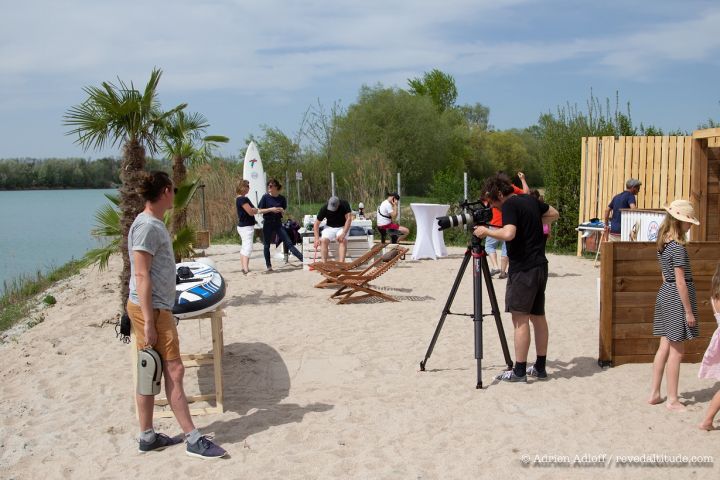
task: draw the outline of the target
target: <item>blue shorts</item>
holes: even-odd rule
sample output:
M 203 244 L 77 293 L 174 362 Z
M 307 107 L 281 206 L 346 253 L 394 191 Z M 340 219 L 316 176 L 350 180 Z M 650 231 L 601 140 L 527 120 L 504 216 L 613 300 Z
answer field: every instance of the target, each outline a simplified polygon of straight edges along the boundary
M 485 249 L 488 254 L 492 254 L 494 255 L 497 249 L 498 244 L 502 244 L 501 257 L 507 257 L 507 251 L 506 242 L 488 236 L 485 240 Z M 490 230 L 498 230 L 498 227 L 489 227 Z

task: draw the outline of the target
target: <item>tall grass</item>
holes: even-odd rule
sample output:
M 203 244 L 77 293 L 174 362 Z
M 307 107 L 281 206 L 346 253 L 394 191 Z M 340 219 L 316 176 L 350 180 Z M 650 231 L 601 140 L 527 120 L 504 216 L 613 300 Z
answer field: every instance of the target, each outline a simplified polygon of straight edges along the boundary
M 5 330 L 27 317 L 34 305 L 31 301 L 33 297 L 41 293 L 57 282 L 79 273 L 84 263 L 78 260 L 72 260 L 67 263 L 44 274 L 39 271 L 33 277 L 23 276 L 3 282 L 3 293 L 0 297 L 0 332 Z

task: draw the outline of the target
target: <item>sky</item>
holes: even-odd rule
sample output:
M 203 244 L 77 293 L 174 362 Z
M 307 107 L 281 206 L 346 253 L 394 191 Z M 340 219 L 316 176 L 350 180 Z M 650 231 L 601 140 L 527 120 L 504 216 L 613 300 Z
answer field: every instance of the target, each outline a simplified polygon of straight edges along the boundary
M 220 150 L 223 155 L 237 155 L 249 134 L 261 134 L 260 125 L 276 127 L 294 136 L 309 105 L 353 104 L 362 85 L 407 86 L 407 80 L 436 68 L 455 77 L 461 104 L 482 103 L 490 108 L 490 122 L 496 129 L 523 128 L 536 123 L 539 116 L 569 103 L 584 107 L 592 91 L 597 98 L 630 102 L 633 121 L 670 130 L 692 131 L 710 118 L 720 121 L 720 34 L 720 3 L 716 0 L 654 1 L 514 0 L 394 0 L 334 1 L 132 0 L 25 0 L 21 2 L 0 1 L 0 158 L 85 157 L 120 156 L 119 147 L 85 151 L 76 144 L 63 123 L 63 113 L 86 98 L 82 88 L 120 79 L 143 88 L 154 66 L 163 70 L 158 93 L 164 109 L 188 102 L 187 111 L 203 113 L 211 124 L 207 133 L 228 136 L 232 140 Z

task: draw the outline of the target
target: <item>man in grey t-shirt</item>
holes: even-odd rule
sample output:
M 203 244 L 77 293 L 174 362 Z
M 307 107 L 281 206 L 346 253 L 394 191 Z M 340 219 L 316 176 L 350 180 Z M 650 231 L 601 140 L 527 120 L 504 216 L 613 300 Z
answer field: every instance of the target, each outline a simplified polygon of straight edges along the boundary
M 137 216 L 130 229 L 128 239 L 128 245 L 131 267 L 131 274 L 129 286 L 130 293 L 129 300 L 137 305 L 141 305 L 137 292 L 137 286 L 135 276 L 135 266 L 133 252 L 146 252 L 153 257 L 150 271 L 152 286 L 152 309 L 159 309 L 172 310 L 175 302 L 175 292 L 176 276 L 175 261 L 172 246 L 172 241 L 164 223 L 150 214 L 143 212 Z
M 139 190 L 145 201 L 145 210 L 135 218 L 128 235 L 128 246 L 131 262 L 130 292 L 127 304 L 127 312 L 130 318 L 138 349 L 153 348 L 162 358 L 166 394 L 173 412 L 184 433 L 187 444 L 186 451 L 188 455 L 207 459 L 224 457 L 227 452 L 199 432 L 192 420 L 183 386 L 184 368 L 180 355 L 179 340 L 175 319 L 172 314 L 175 298 L 176 271 L 171 238 L 162 220 L 166 212 L 172 208 L 175 190 L 168 175 L 163 172 L 153 172 L 145 175 Z M 145 395 L 137 393 L 136 398 L 140 426 L 139 449 L 141 453 L 161 450 L 179 443 L 183 440 L 155 432 L 153 427 L 154 395 Z

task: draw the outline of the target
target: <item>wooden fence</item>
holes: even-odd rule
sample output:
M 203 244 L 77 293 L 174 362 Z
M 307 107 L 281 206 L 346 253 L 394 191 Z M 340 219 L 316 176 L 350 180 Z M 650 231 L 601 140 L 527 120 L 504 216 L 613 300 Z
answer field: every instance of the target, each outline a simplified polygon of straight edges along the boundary
M 593 218 L 603 219 L 604 210 L 615 195 L 625 190 L 625 181 L 630 178 L 637 178 L 643 183 L 642 188 L 638 196 L 638 208 L 660 208 L 676 198 L 690 198 L 692 170 L 692 137 L 678 136 L 648 137 L 582 137 L 580 223 Z
M 699 240 L 720 240 L 720 129 L 697 130 L 690 136 L 618 137 L 582 137 L 579 224 L 596 217 L 603 221 L 605 209 L 615 195 L 625 190 L 625 181 L 630 178 L 637 178 L 643 183 L 637 198 L 639 209 L 658 209 L 678 198 L 690 200 L 695 206 L 701 225 L 692 229 L 692 238 Z M 578 239 L 578 256 L 581 252 L 581 238 L 579 234 Z
M 652 329 L 656 295 L 662 280 L 654 242 L 604 242 L 602 248 L 600 300 L 599 361 L 603 363 L 608 362 L 615 366 L 627 363 L 641 363 L 652 362 L 659 343 L 659 337 L 652 336 Z M 699 362 L 717 326 L 709 300 L 711 278 L 720 259 L 720 242 L 693 242 L 687 245 L 697 294 L 700 332 L 700 338 L 686 342 L 684 362 Z

